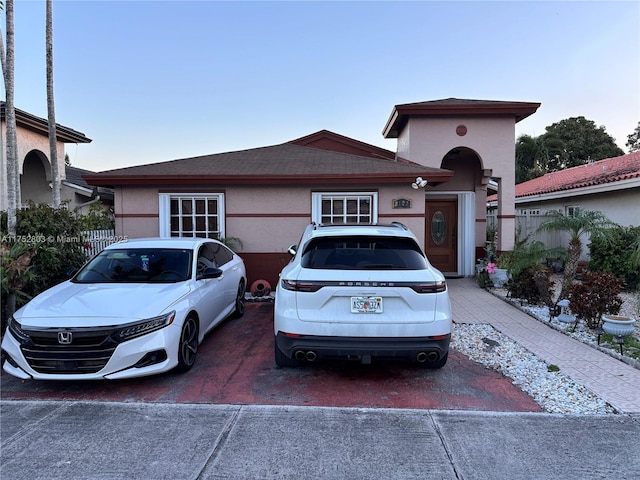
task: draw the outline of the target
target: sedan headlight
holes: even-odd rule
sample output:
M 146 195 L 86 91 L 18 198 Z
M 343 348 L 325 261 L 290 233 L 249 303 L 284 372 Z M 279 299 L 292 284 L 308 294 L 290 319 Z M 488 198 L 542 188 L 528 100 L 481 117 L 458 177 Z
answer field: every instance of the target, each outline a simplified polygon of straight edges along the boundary
M 176 312 L 172 311 L 170 313 L 149 319 L 127 325 L 116 332 L 115 339 L 119 342 L 123 342 L 158 330 L 171 324 L 175 318 Z
M 16 340 L 22 343 L 28 340 L 29 338 L 28 334 L 22 330 L 21 324 L 12 316 L 10 316 L 8 326 L 9 330 Z

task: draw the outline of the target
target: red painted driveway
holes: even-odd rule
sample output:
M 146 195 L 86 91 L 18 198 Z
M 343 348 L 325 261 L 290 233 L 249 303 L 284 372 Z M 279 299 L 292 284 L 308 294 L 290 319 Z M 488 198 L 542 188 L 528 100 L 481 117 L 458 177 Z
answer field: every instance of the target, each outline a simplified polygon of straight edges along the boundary
M 244 318 L 237 320 L 228 320 L 209 335 L 200 347 L 196 364 L 188 373 L 180 375 L 174 373 L 128 380 L 88 382 L 42 381 L 23 381 L 2 372 L 0 397 L 5 400 L 76 400 L 133 402 L 295 405 L 388 408 L 446 409 L 498 411 L 543 411 L 532 399 L 512 384 L 510 379 L 469 360 L 457 351 L 451 351 L 447 365 L 440 370 L 430 370 L 402 363 L 392 363 L 365 365 L 346 363 L 321 363 L 294 369 L 276 368 L 273 358 L 273 306 L 269 303 L 249 303 Z

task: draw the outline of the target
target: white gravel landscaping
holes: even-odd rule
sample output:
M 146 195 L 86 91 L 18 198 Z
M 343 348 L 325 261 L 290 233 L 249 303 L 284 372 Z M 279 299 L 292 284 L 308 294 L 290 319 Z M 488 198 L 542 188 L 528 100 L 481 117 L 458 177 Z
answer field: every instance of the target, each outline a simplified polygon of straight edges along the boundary
M 488 324 L 455 324 L 451 346 L 474 361 L 500 372 L 512 379 L 514 384 L 528 394 L 547 412 L 569 414 L 605 414 L 616 413 L 615 409 L 581 384 L 577 383 L 560 371 L 549 371 L 554 368 Z M 501 298 L 535 318 L 583 343 L 587 344 L 636 368 L 640 368 L 640 362 L 625 355 L 620 355 L 617 345 L 597 345 L 597 338 L 580 321 L 574 332 L 574 324 L 566 324 L 554 319 L 549 320 L 548 307 L 524 304 L 508 298 L 506 289 L 498 288 L 490 292 Z M 620 294 L 624 303 L 619 314 L 639 317 L 640 309 L 638 292 Z M 554 277 L 557 296 L 561 284 L 560 277 Z M 640 338 L 640 328 L 636 328 L 635 336 Z
M 512 379 L 514 384 L 534 399 L 546 412 L 568 414 L 611 414 L 616 413 L 615 409 L 583 386 L 559 371 L 550 371 L 549 365 L 524 348 L 496 330 L 492 326 L 484 324 L 454 324 L 451 347 L 467 356 L 471 359 L 499 372 Z

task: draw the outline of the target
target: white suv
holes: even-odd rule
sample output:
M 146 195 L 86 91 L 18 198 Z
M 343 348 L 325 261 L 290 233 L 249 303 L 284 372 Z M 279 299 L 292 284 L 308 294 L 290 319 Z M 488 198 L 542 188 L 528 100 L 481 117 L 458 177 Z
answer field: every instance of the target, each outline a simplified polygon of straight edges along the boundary
M 293 259 L 281 272 L 276 291 L 274 312 L 275 360 L 278 366 L 287 367 L 323 359 L 347 359 L 369 364 L 373 359 L 403 359 L 424 364 L 431 368 L 441 368 L 447 361 L 452 324 L 451 307 L 444 275 L 429 264 L 414 234 L 399 222 L 388 225 L 339 225 L 325 226 L 312 224 L 307 227 L 298 245 L 290 248 Z

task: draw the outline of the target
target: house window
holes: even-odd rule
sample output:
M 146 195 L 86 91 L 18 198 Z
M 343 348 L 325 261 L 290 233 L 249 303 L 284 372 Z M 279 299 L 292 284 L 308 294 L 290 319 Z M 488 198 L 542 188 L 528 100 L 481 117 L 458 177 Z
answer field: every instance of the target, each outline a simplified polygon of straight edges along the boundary
M 223 224 L 223 194 L 160 194 L 160 237 L 189 237 L 212 238 L 216 239 L 224 237 Z
M 578 215 L 580 212 L 580 207 L 578 206 L 565 206 L 565 214 L 570 217 L 574 217 Z
M 339 192 L 341 193 L 312 193 L 312 220 L 318 223 L 325 224 L 372 224 L 377 222 L 378 207 L 377 209 L 378 195 L 374 192 L 350 193 Z

